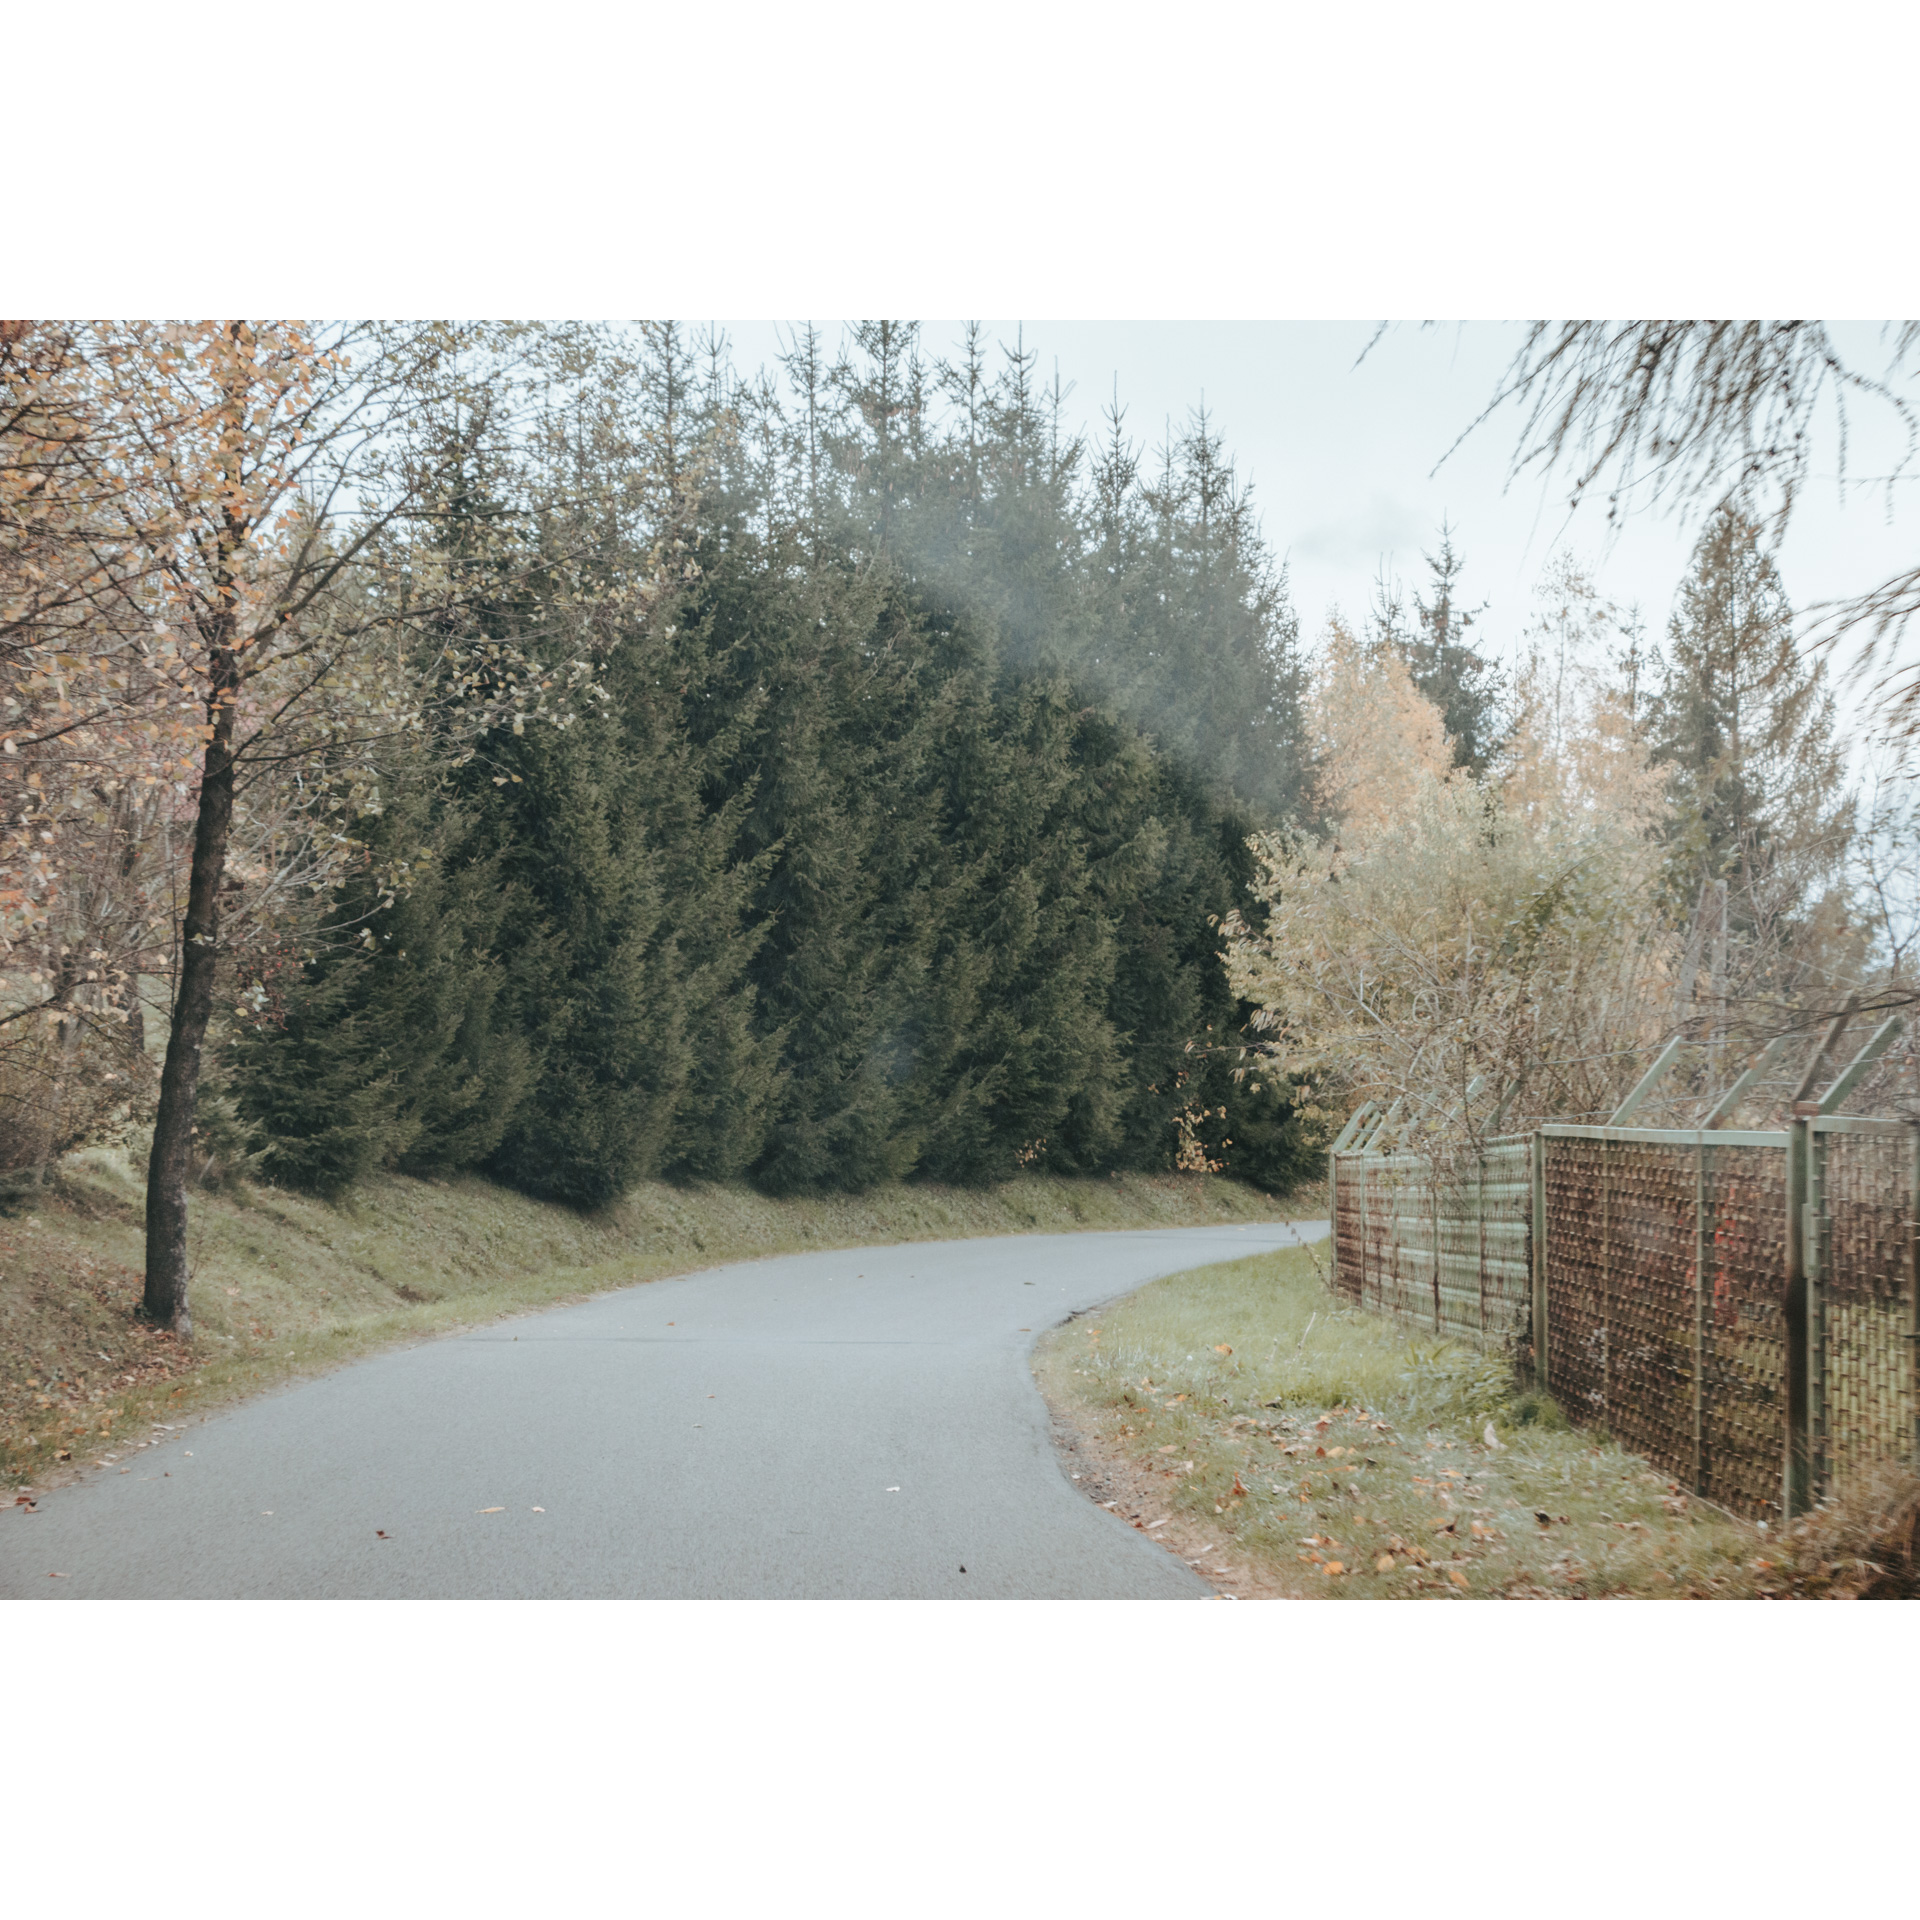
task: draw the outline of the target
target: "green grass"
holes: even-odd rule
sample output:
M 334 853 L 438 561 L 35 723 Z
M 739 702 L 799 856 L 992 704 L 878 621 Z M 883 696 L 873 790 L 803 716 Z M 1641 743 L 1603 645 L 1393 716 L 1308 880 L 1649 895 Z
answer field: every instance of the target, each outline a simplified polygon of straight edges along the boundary
M 645 1185 L 617 1205 L 588 1216 L 477 1179 L 374 1179 L 336 1204 L 250 1185 L 193 1194 L 189 1242 L 194 1340 L 180 1344 L 139 1324 L 143 1185 L 125 1155 L 99 1148 L 70 1156 L 40 1204 L 0 1216 L 0 1473 L 15 1487 L 113 1451 L 153 1420 L 173 1420 L 382 1349 L 607 1290 L 723 1262 L 807 1249 L 997 1234 L 1219 1223 L 1284 1216 L 1285 1206 L 1237 1183 L 1180 1176 L 1075 1181 L 1040 1175 L 977 1191 L 901 1185 L 864 1194 L 775 1201 L 744 1187 Z
M 1306 1252 L 1288 1250 L 1158 1280 L 1105 1312 L 1055 1330 L 1037 1350 L 1036 1371 L 1057 1415 L 1152 1474 L 1167 1511 L 1204 1529 L 1282 1594 L 1348 1597 L 1755 1597 L 1782 1589 L 1782 1548 L 1763 1531 L 1693 1500 L 1645 1461 L 1597 1435 L 1570 1429 L 1548 1400 L 1515 1397 L 1505 1363 L 1449 1342 L 1412 1341 L 1392 1323 L 1339 1304 L 1319 1280 Z

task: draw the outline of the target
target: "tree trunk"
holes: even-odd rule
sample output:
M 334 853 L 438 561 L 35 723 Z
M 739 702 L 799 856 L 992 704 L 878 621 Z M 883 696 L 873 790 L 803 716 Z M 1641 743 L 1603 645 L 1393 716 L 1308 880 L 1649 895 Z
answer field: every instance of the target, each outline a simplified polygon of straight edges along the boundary
M 224 594 L 218 639 L 210 648 L 209 736 L 204 757 L 182 942 L 179 986 L 164 1063 L 147 1180 L 144 1314 L 183 1337 L 190 1336 L 186 1231 L 194 1117 L 202 1049 L 211 1014 L 218 958 L 219 898 L 231 826 L 235 778 L 231 744 L 240 674 L 232 642 L 231 602 Z

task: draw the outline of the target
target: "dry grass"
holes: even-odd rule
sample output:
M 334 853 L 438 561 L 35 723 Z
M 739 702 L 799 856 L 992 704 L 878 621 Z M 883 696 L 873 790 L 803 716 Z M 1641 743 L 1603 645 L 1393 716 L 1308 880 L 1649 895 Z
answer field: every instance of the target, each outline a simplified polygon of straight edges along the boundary
M 1773 1582 L 1784 1592 L 1811 1598 L 1920 1599 L 1920 1472 L 1890 1462 L 1861 1474 L 1816 1511 L 1787 1530 L 1784 1560 Z
M 1218 1223 L 1280 1216 L 1284 1206 L 1235 1183 L 1179 1176 L 1081 1181 L 1035 1176 L 981 1191 L 905 1185 L 858 1196 L 775 1201 L 741 1187 L 648 1185 L 601 1214 L 583 1215 L 474 1179 L 372 1181 L 337 1204 L 247 1185 L 194 1197 L 189 1245 L 196 1338 L 184 1345 L 139 1323 L 142 1184 L 125 1155 L 99 1148 L 70 1156 L 40 1204 L 0 1216 L 0 1472 L 14 1488 L 84 1464 L 154 1420 L 169 1421 L 382 1349 L 625 1285 L 723 1262 L 804 1249 L 1022 1232 Z
M 1549 1402 L 1514 1398 L 1504 1366 L 1451 1343 L 1412 1343 L 1390 1322 L 1336 1304 L 1302 1252 L 1289 1250 L 1158 1280 L 1105 1312 L 1067 1324 L 1040 1343 L 1035 1368 L 1059 1420 L 1086 1433 L 1090 1449 L 1121 1450 L 1136 1472 L 1132 1505 L 1161 1504 L 1139 1522 L 1178 1525 L 1206 1563 L 1237 1561 L 1257 1590 L 1299 1597 L 1756 1597 L 1801 1590 L 1795 1550 L 1692 1499 L 1642 1459 L 1593 1434 L 1569 1430 Z

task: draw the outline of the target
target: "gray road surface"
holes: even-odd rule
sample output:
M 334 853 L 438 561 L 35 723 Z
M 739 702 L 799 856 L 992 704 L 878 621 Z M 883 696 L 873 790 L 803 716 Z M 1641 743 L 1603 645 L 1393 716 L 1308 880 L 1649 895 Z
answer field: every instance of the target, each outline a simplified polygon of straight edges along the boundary
M 1267 1225 L 987 1239 L 775 1257 L 665 1280 L 381 1356 L 175 1431 L 77 1484 L 0 1513 L 0 1596 L 44 1598 L 706 1598 L 1203 1597 L 1210 1589 L 1185 1566 L 1073 1489 L 1057 1463 L 1027 1350 L 1046 1327 L 1171 1271 L 1295 1243 L 1293 1228 Z

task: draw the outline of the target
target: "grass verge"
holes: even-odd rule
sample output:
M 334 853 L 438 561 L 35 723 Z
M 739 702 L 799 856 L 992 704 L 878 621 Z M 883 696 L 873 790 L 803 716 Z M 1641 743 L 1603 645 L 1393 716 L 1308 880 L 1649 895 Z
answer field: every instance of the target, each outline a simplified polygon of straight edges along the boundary
M 1079 1483 L 1227 1589 L 1251 1597 L 1455 1598 L 1460 1597 L 1765 1597 L 1872 1588 L 1868 1560 L 1849 1551 L 1870 1524 L 1892 1543 L 1902 1492 L 1881 1489 L 1868 1516 L 1849 1519 L 1841 1504 L 1779 1538 L 1690 1498 L 1679 1485 L 1605 1438 L 1569 1428 L 1548 1400 L 1514 1395 L 1505 1363 L 1448 1342 L 1413 1342 L 1391 1322 L 1338 1304 L 1317 1277 L 1306 1252 L 1289 1250 L 1171 1276 L 1049 1334 L 1036 1349 L 1035 1373 L 1078 1458 Z M 1912 1565 L 1912 1526 L 1902 1536 Z
M 1285 1205 L 1237 1183 L 1181 1175 L 1080 1181 L 1039 1175 L 976 1191 L 906 1184 L 859 1195 L 775 1201 L 744 1187 L 646 1185 L 615 1206 L 587 1216 L 476 1179 L 375 1179 L 336 1204 L 250 1185 L 194 1195 L 189 1241 L 195 1338 L 184 1343 L 140 1323 L 143 1185 L 125 1155 L 99 1148 L 70 1156 L 39 1203 L 0 1217 L 0 1475 L 11 1489 L 40 1484 L 137 1443 L 147 1430 L 402 1342 L 443 1335 L 507 1315 L 728 1261 L 809 1249 L 1013 1233 L 1206 1224 L 1284 1217 Z

